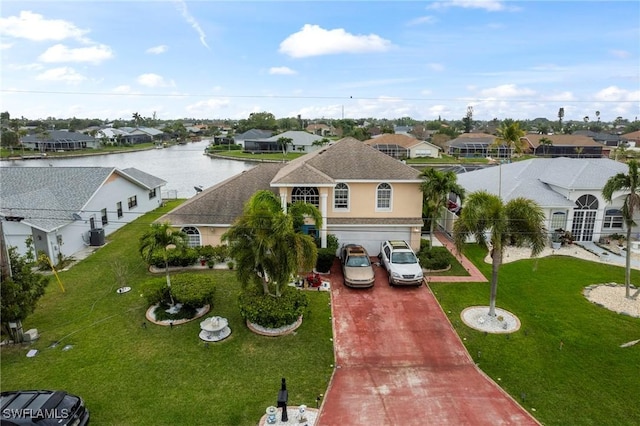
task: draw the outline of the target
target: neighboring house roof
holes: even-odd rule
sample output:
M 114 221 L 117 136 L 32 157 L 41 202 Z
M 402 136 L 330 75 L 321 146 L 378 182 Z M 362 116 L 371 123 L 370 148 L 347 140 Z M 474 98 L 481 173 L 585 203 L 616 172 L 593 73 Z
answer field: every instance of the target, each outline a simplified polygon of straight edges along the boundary
M 625 138 L 621 136 L 616 134 L 605 133 L 599 132 L 595 132 L 588 130 L 579 130 L 572 133 L 574 135 L 579 135 L 586 136 L 596 141 L 609 142 L 619 142 Z
M 448 141 L 444 144 L 448 147 L 463 147 L 469 144 L 491 144 L 496 140 L 496 136 L 491 135 L 483 133 L 463 133 L 456 138 Z
M 149 189 L 148 190 L 166 185 L 166 181 L 153 175 L 147 173 L 135 168 L 128 168 L 121 170 L 126 174 L 125 177 L 132 179 L 136 183 Z
M 111 139 L 121 135 L 126 135 L 129 133 L 128 132 L 115 128 L 103 128 L 105 129 L 101 129 L 96 132 L 96 138 L 100 138 L 103 137 Z
M 640 141 L 640 130 L 636 131 L 628 133 L 622 135 L 622 137 L 628 140 Z
M 134 134 L 138 134 L 142 133 L 147 134 L 151 136 L 156 136 L 161 135 L 165 133 L 160 130 L 154 128 L 148 127 L 139 127 L 134 129 L 129 133 Z
M 593 146 L 602 147 L 602 144 L 597 142 L 588 136 L 571 134 L 572 135 L 556 135 L 528 134 L 521 138 L 528 141 L 533 148 L 540 146 L 540 139 L 546 138 L 552 141 L 553 146 L 573 146 L 577 147 L 584 146 Z
M 236 140 L 259 139 L 263 139 L 268 138 L 272 136 L 274 132 L 270 130 L 251 129 L 241 134 L 235 135 L 234 138 Z
M 538 158 L 485 168 L 457 175 L 457 182 L 469 193 L 481 190 L 485 190 L 490 193 L 501 196 L 505 202 L 518 197 L 524 197 L 536 201 L 542 208 L 549 208 L 574 207 L 575 203 L 554 190 L 553 187 L 575 190 L 592 191 L 601 191 L 608 179 L 618 173 L 625 173 L 628 168 L 625 164 L 604 158 L 579 159 L 573 158 L 561 157 L 557 158 Z
M 280 169 L 284 167 L 285 163 L 262 163 L 254 167 L 206 189 L 196 196 L 191 198 L 181 205 L 157 220 L 157 222 L 169 221 L 173 226 L 202 224 L 211 225 L 232 224 L 242 213 L 245 204 L 257 190 L 269 190 L 277 194 L 276 190 L 270 188 L 269 183 Z
M 292 144 L 298 146 L 309 146 L 313 145 L 313 142 L 318 141 L 323 139 L 323 137 L 303 131 L 288 131 L 283 133 L 275 135 L 265 139 L 260 140 L 263 142 L 277 142 L 281 138 L 288 138 L 292 139 Z
M 72 132 L 57 130 L 50 130 L 46 132 L 49 135 L 45 137 L 41 134 L 33 134 L 25 136 L 21 139 L 22 142 L 33 143 L 33 142 L 54 141 L 95 141 L 95 137 L 85 134 L 76 132 Z
M 286 166 L 282 168 L 272 181 L 272 186 L 282 186 L 306 184 L 323 184 L 332 185 L 339 181 L 408 181 L 419 180 L 419 171 L 395 159 L 356 139 L 349 137 L 340 140 L 335 143 L 291 161 Z
M 133 183 L 148 189 L 152 179 L 161 185 L 167 182 L 135 169 L 120 170 L 112 167 L 0 167 L 0 174 L 2 185 L 0 185 L 0 215 L 23 217 L 26 223 L 47 233 L 73 222 L 72 213 L 79 213 L 111 175 L 118 174 Z

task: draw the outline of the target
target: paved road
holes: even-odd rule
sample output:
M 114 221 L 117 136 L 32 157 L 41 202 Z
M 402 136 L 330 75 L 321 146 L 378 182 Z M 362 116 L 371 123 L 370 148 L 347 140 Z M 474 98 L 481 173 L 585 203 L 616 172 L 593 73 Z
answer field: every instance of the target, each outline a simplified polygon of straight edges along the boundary
M 476 367 L 429 288 L 393 288 L 389 286 L 386 271 L 376 266 L 376 282 L 372 289 L 350 289 L 343 286 L 337 261 L 331 273 L 334 340 L 337 364 L 316 424 L 322 426 L 353 425 L 539 425 L 537 421 L 497 385 Z

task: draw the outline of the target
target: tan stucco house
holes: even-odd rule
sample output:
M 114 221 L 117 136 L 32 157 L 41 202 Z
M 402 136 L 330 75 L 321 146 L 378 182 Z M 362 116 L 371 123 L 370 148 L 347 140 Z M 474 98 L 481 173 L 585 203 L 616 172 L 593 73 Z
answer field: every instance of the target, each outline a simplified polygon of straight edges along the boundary
M 378 255 L 382 241 L 389 239 L 400 239 L 408 241 L 415 250 L 419 249 L 422 221 L 422 194 L 420 187 L 419 171 L 353 138 L 346 138 L 285 164 L 281 163 L 262 164 L 209 188 L 162 217 L 158 221 L 169 221 L 174 227 L 179 227 L 190 236 L 191 246 L 221 244 L 221 237 L 241 214 L 244 203 L 258 190 L 264 189 L 272 191 L 280 197 L 284 209 L 292 202 L 305 201 L 318 207 L 323 217 L 322 227 L 318 230 L 312 223 L 306 226 L 304 231 L 319 236 L 322 247 L 326 246 L 327 234 L 334 234 L 341 244 L 356 243 L 365 246 L 371 255 Z
M 439 158 L 441 149 L 438 146 L 425 141 L 419 140 L 411 136 L 404 134 L 383 134 L 374 138 L 365 141 L 365 143 L 390 156 L 397 159 L 416 158 L 426 157 L 431 158 Z

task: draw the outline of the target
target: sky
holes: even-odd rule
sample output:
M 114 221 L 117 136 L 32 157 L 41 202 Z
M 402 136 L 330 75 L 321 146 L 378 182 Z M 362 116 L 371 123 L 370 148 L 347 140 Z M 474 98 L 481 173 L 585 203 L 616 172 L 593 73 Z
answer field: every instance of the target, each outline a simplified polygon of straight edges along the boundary
M 410 117 L 417 120 L 460 120 L 472 106 L 474 120 L 558 118 L 559 109 L 564 107 L 564 120 L 596 120 L 596 110 L 604 122 L 621 117 L 632 121 L 640 117 L 640 1 L 526 1 L 474 0 L 422 1 L 118 1 L 3 0 L 0 13 L 0 111 L 8 111 L 12 117 L 130 119 L 134 113 L 163 120 L 186 119 L 244 119 L 254 112 L 270 112 L 278 118 L 300 116 L 305 119 L 388 118 Z

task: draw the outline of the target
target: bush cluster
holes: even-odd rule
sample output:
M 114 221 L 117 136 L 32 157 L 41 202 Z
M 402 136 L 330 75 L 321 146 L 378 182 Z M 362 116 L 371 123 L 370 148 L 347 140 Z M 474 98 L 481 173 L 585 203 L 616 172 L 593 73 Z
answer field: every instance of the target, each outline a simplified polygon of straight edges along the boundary
M 323 273 L 329 272 L 331 267 L 332 266 L 336 256 L 336 251 L 338 250 L 339 244 L 338 238 L 332 234 L 327 234 L 327 248 L 318 248 L 318 255 L 316 263 L 316 271 Z
M 306 294 L 302 291 L 297 290 L 287 286 L 280 297 L 275 297 L 263 294 L 260 289 L 247 290 L 239 295 L 239 305 L 242 317 L 252 323 L 268 328 L 277 328 L 292 324 L 306 311 L 309 302 Z
M 184 267 L 192 265 L 196 263 L 200 256 L 197 249 L 189 247 L 183 250 L 168 250 L 168 265 L 171 267 Z M 151 260 L 151 265 L 161 269 L 165 267 L 164 259 L 162 253 L 159 252 L 154 254 Z
M 188 273 L 174 275 L 171 279 L 171 289 L 174 301 L 182 303 L 185 306 L 196 309 L 208 304 L 213 304 L 213 300 L 215 291 L 215 283 L 214 279 L 211 275 Z M 143 295 L 150 305 L 159 304 L 170 304 L 169 290 L 167 286 L 165 277 L 158 277 L 147 280 L 143 283 L 141 287 Z
M 417 255 L 422 267 L 429 270 L 440 270 L 448 268 L 452 263 L 454 259 L 452 254 L 444 247 L 430 247 L 429 240 L 421 239 L 420 249 Z

